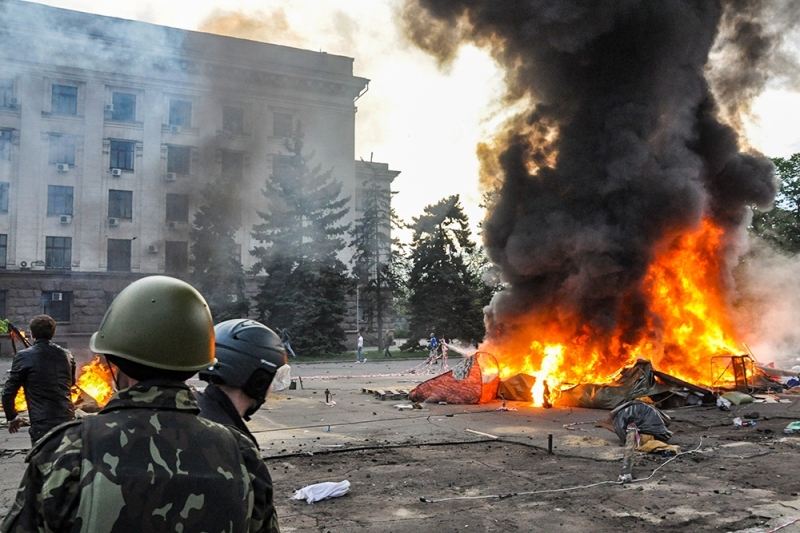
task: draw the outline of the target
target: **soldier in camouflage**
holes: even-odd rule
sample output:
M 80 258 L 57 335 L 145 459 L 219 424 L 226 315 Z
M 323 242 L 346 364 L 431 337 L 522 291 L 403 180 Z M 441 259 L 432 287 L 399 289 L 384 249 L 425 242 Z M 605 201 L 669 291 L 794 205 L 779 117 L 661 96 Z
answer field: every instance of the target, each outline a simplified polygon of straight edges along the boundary
M 185 381 L 197 371 L 215 364 L 212 320 L 206 302 L 196 290 L 184 282 L 164 276 L 151 276 L 132 283 L 117 296 L 90 342 L 93 352 L 104 354 L 117 372 L 119 391 L 99 414 L 64 424 L 42 439 L 27 456 L 28 465 L 15 501 L 0 530 L 4 532 L 50 531 L 55 532 L 279 532 L 270 475 L 254 443 L 239 431 L 198 417 L 199 407 Z

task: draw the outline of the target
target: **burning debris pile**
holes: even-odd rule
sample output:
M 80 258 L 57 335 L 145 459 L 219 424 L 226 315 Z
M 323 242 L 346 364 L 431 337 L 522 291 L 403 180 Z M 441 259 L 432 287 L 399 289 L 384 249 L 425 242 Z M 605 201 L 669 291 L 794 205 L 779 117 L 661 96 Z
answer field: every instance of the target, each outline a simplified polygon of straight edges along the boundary
M 485 185 L 495 193 L 483 226 L 484 244 L 508 288 L 498 293 L 486 311 L 487 333 L 482 349 L 498 358 L 501 380 L 519 374 L 535 375 L 534 400 L 541 406 L 546 385 L 552 394 L 581 383 L 608 383 L 620 370 L 644 359 L 663 372 L 693 384 L 712 385 L 712 358 L 744 353 L 732 307 L 735 294 L 731 273 L 743 248 L 752 206 L 767 207 L 777 193 L 771 160 L 756 152 L 743 151 L 734 128 L 736 113 L 765 85 L 764 60 L 773 56 L 781 35 L 762 24 L 777 3 L 706 0 L 596 2 L 592 0 L 504 2 L 476 0 L 420 0 L 406 3 L 404 18 L 410 39 L 445 63 L 453 59 L 461 43 L 469 42 L 488 49 L 506 72 L 508 106 L 518 110 L 492 142 L 479 147 Z M 711 50 L 728 50 L 726 69 L 716 73 L 713 90 L 708 78 Z M 795 13 L 777 20 L 796 21 Z
M 103 363 L 98 355 L 90 362 L 82 366 L 71 394 L 73 402 L 77 408 L 87 412 L 95 412 L 107 404 L 114 393 L 113 386 L 113 377 L 107 364 Z M 27 411 L 27 405 L 23 388 L 20 388 L 15 399 L 15 408 L 20 412 Z

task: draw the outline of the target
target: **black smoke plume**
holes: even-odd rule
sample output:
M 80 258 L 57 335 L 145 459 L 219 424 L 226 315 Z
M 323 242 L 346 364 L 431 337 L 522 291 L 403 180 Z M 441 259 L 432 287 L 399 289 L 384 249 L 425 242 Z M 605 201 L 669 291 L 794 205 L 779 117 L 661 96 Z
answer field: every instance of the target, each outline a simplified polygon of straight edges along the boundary
M 720 118 L 721 109 L 731 115 L 765 86 L 764 72 L 757 71 L 772 54 L 780 39 L 758 19 L 767 12 L 766 2 L 695 0 L 527 0 L 419 0 L 406 3 L 403 16 L 408 35 L 418 46 L 437 56 L 443 65 L 454 58 L 460 45 L 468 42 L 488 49 L 504 69 L 510 103 L 527 103 L 525 111 L 510 120 L 492 144 L 500 176 L 495 176 L 496 197 L 484 220 L 483 239 L 491 259 L 500 268 L 508 289 L 498 293 L 486 311 L 487 339 L 523 349 L 534 339 L 514 337 L 533 316 L 545 329 L 554 325 L 578 338 L 589 332 L 608 358 L 625 357 L 608 346 L 615 331 L 623 344 L 660 336 L 645 325 L 658 324 L 642 291 L 643 278 L 656 253 L 677 236 L 697 230 L 706 218 L 724 230 L 718 277 L 724 285 L 740 247 L 742 230 L 749 223 L 750 206 L 769 206 L 777 190 L 771 161 L 760 154 L 742 151 L 736 131 Z M 721 92 L 713 92 L 708 81 L 709 57 L 714 45 L 731 50 L 726 68 L 717 72 Z

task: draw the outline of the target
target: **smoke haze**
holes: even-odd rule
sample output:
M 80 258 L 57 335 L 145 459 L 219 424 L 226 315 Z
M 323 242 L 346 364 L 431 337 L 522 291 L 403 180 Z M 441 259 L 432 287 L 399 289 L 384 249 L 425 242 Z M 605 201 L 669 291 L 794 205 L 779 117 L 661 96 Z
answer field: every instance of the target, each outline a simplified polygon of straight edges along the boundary
M 764 21 L 778 11 L 770 2 L 661 0 L 628 0 L 612 2 L 581 0 L 498 2 L 475 0 L 424 0 L 407 2 L 402 16 L 410 39 L 447 66 L 464 42 L 487 48 L 505 71 L 508 104 L 522 105 L 524 110 L 511 118 L 495 138 L 479 147 L 484 181 L 499 192 L 484 219 L 484 244 L 511 288 L 498 293 L 486 311 L 487 339 L 524 350 L 531 340 L 520 333 L 531 320 L 580 336 L 591 329 L 598 345 L 609 344 L 613 332 L 622 330 L 621 340 L 629 344 L 661 332 L 646 331 L 646 324 L 657 324 L 642 290 L 643 279 L 655 256 L 679 236 L 697 230 L 704 219 L 723 229 L 717 277 L 729 296 L 733 295 L 731 271 L 743 250 L 751 206 L 769 207 L 777 190 L 771 161 L 760 154 L 742 151 L 736 129 L 751 100 L 763 90 L 772 68 L 787 64 L 777 53 L 782 33 Z M 793 26 L 800 8 L 785 2 L 781 24 Z M 709 67 L 711 49 L 725 61 L 715 71 Z M 713 91 L 707 75 L 711 72 L 716 85 Z

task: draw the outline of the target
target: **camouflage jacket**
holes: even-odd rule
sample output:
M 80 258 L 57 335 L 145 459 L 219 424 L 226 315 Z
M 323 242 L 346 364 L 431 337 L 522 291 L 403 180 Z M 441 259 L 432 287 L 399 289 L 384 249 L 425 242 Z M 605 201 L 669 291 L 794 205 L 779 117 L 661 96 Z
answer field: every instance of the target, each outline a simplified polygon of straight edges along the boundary
M 152 379 L 117 393 L 100 413 L 63 424 L 51 432 L 32 449 L 27 458 L 28 465 L 12 508 L 0 528 L 1 532 L 210 532 L 279 532 L 273 500 L 272 482 L 267 468 L 252 441 L 234 429 L 198 417 L 199 408 L 193 395 L 184 383 Z

